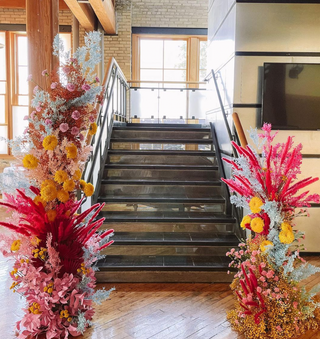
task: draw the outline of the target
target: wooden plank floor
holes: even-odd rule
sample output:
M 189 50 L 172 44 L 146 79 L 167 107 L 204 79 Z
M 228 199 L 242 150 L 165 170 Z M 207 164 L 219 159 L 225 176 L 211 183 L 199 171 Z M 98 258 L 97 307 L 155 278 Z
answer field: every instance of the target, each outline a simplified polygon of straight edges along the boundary
M 174 339 L 199 338 L 204 339 L 208 338 L 221 339 L 244 339 L 231 330 L 226 319 L 226 311 L 233 307 L 234 300 L 228 284 L 118 284 L 100 284 L 99 288 L 103 287 L 108 288 L 115 286 L 117 290 L 112 293 L 111 298 L 96 308 L 96 314 L 94 318 L 94 326 L 85 333 L 82 339 L 123 339 L 127 338 L 149 339 Z M 11 284 L 9 273 L 12 263 L 0 256 L 0 339 L 15 339 L 14 328 L 15 322 L 20 319 L 22 313 L 21 308 L 25 306 L 22 298 L 8 290 Z M 320 339 L 320 332 L 314 332 L 310 331 L 298 339 Z M 307 280 L 307 287 L 310 288 L 320 281 L 320 274 Z M 310 262 L 320 265 L 320 257 L 309 257 Z

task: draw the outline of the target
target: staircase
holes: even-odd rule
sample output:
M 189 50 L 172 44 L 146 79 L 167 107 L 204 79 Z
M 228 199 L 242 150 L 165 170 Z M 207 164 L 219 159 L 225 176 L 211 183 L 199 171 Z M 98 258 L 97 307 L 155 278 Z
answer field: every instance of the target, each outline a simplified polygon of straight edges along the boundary
M 231 281 L 232 275 L 227 275 L 228 259 L 224 254 L 232 247 L 236 247 L 239 241 L 235 231 L 235 218 L 226 214 L 226 198 L 223 194 L 218 166 L 210 130 L 199 125 L 157 124 L 125 124 L 113 128 L 110 147 L 99 194 L 98 201 L 107 203 L 100 215 L 106 218 L 105 227 L 115 229 L 114 244 L 106 250 L 107 257 L 99 263 L 98 280 L 106 282 L 220 282 Z

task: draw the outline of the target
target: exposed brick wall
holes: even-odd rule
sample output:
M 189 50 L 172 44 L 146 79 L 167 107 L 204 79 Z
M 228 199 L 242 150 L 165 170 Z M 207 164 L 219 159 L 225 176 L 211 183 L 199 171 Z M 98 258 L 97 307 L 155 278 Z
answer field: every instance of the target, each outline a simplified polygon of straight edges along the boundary
M 23 9 L 12 9 L 0 8 L 0 23 L 17 24 L 26 24 L 26 11 Z M 59 24 L 62 25 L 72 25 L 72 13 L 69 11 L 60 11 L 59 14 Z
M 132 0 L 132 27 L 171 27 L 194 28 L 207 28 L 208 26 L 207 14 L 208 10 L 208 0 Z
M 110 57 L 115 57 L 119 65 L 127 79 L 131 79 L 131 38 L 132 16 L 132 0 L 117 0 L 116 3 L 117 27 L 117 35 L 113 36 L 105 36 L 104 41 L 104 56 L 105 66 L 107 66 Z

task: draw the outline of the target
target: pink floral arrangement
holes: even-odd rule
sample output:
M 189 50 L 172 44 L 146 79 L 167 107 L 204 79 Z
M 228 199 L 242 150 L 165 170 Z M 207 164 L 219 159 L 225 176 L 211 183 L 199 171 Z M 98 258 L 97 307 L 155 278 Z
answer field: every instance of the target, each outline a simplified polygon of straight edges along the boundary
M 96 105 L 102 101 L 100 79 L 90 74 L 98 60 L 100 33 L 92 32 L 86 35 L 86 46 L 79 49 L 73 58 L 67 58 L 65 63 L 60 69 L 49 74 L 45 69 L 41 75 L 52 78 L 48 92 L 35 86 L 33 105 L 35 109 L 28 118 L 29 124 L 23 137 L 10 144 L 25 168 L 28 181 L 27 189 L 17 189 L 14 194 L 4 194 L 4 200 L 0 204 L 12 212 L 12 216 L 0 224 L 10 230 L 12 234 L 0 236 L 1 251 L 3 255 L 14 259 L 13 271 L 9 274 L 13 281 L 11 290 L 25 297 L 26 302 L 25 315 L 17 324 L 20 339 L 24 339 L 44 333 L 47 339 L 56 338 L 65 338 L 83 333 L 90 324 L 94 313 L 93 302 L 99 303 L 108 298 L 111 291 L 95 290 L 96 284 L 95 272 L 98 260 L 105 257 L 100 253 L 114 242 L 109 240 L 114 230 L 99 230 L 105 218 L 97 219 L 98 215 L 104 205 L 95 204 L 81 214 L 77 214 L 83 200 L 77 201 L 76 197 L 79 190 L 86 196 L 92 196 L 95 186 L 80 179 L 92 146 L 87 145 L 87 138 L 97 132 L 97 114 Z M 55 55 L 64 51 L 60 43 L 56 38 L 55 43 Z
M 288 138 L 286 143 L 272 144 L 276 134 L 271 135 L 271 125 L 265 123 L 261 133 L 252 132 L 252 137 L 258 147 L 263 145 L 261 157 L 252 146 L 241 147 L 232 142 L 240 157 L 233 160 L 223 159 L 232 166 L 233 175 L 231 179 L 222 179 L 235 194 L 231 196 L 231 203 L 250 212 L 243 217 L 240 226 L 245 230 L 254 232 L 246 240 L 240 243 L 238 249 L 232 249 L 226 254 L 231 260 L 229 267 L 236 272 L 231 287 L 236 297 L 236 307 L 228 313 L 228 318 L 234 329 L 249 339 L 269 339 L 291 338 L 311 328 L 317 329 L 320 324 L 319 298 L 315 295 L 320 291 L 320 284 L 309 291 L 298 286 L 299 282 L 315 273 L 320 272 L 320 268 L 307 263 L 300 255 L 300 250 L 305 248 L 302 242 L 304 238 L 304 233 L 296 229 L 295 218 L 309 215 L 305 207 L 309 207 L 311 202 L 320 202 L 319 194 L 309 194 L 309 191 L 299 192 L 307 186 L 317 181 L 319 178 L 309 178 L 297 180 L 302 160 L 301 151 L 302 145 L 293 146 L 293 137 Z

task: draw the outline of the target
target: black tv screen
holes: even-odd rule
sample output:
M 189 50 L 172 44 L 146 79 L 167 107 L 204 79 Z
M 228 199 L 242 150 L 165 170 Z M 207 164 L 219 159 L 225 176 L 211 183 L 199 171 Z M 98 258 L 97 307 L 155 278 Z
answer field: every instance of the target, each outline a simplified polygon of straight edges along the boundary
M 261 123 L 266 122 L 271 123 L 274 129 L 291 130 L 320 130 L 320 64 L 282 63 L 264 63 L 264 70 L 263 94 Z

